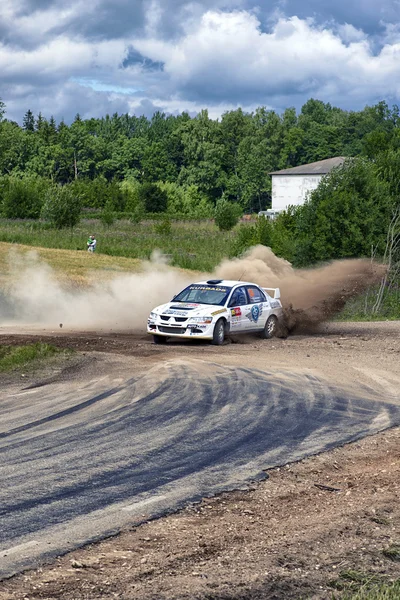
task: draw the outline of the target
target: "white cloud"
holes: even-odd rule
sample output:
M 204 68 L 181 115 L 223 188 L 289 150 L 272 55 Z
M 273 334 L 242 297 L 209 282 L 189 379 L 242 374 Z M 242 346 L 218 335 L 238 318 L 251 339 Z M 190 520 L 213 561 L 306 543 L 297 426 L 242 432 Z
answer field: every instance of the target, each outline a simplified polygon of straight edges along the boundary
M 1 95 L 6 104 L 9 118 L 21 121 L 26 108 L 36 108 L 45 114 L 49 105 L 54 116 L 92 113 L 98 115 L 99 109 L 122 107 L 138 114 L 142 110 L 150 114 L 152 107 L 174 113 L 186 110 L 192 113 L 207 107 L 213 117 L 240 105 L 247 111 L 261 104 L 277 108 L 302 104 L 311 96 L 348 108 L 358 108 L 382 98 L 400 101 L 400 29 L 398 23 L 381 24 L 381 33 L 370 36 L 357 22 L 323 21 L 305 17 L 287 16 L 283 12 L 296 4 L 296 0 L 272 1 L 270 10 L 253 5 L 251 0 L 113 0 L 30 1 L 35 8 L 29 11 L 28 0 L 2 0 L 0 4 L 0 75 Z M 301 4 L 302 14 L 314 14 L 317 0 L 307 0 Z M 361 10 L 366 0 L 358 0 Z
M 35 79 L 41 82 L 59 80 L 72 75 L 76 76 L 88 73 L 92 69 L 99 69 L 103 70 L 110 69 L 117 70 L 126 53 L 126 46 L 123 41 L 107 41 L 94 44 L 90 44 L 83 40 L 73 40 L 63 35 L 30 51 L 23 49 L 15 49 L 5 45 L 0 45 L 0 70 L 3 81 L 16 80 L 18 78 Z
M 367 40 L 367 36 L 365 32 L 360 29 L 358 29 L 351 24 L 347 23 L 340 25 L 337 29 L 338 33 L 343 42 L 348 43 L 357 42 Z
M 376 56 L 365 35 L 350 26 L 335 32 L 331 29 L 318 26 L 310 19 L 280 18 L 269 33 L 262 32 L 260 21 L 255 15 L 245 11 L 226 12 L 208 11 L 202 18 L 197 27 L 176 43 L 152 39 L 144 39 L 136 42 L 134 47 L 154 61 L 164 61 L 166 73 L 183 96 L 198 97 L 208 92 L 210 98 L 238 99 L 238 97 L 260 99 L 278 94 L 291 95 L 306 89 L 316 95 L 328 85 L 334 95 L 345 90 L 366 99 L 370 96 L 371 86 L 379 86 L 381 95 L 399 93 L 400 62 L 399 58 L 400 44 L 386 44 Z

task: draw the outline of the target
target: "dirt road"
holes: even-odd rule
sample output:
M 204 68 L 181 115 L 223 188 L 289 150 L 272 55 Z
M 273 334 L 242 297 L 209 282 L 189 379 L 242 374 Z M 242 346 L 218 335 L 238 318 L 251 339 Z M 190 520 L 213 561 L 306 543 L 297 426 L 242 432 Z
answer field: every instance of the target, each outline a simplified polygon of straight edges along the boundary
M 400 430 L 395 428 L 332 451 L 268 472 L 270 479 L 253 485 L 251 490 L 226 493 L 187 508 L 178 513 L 132 528 L 127 523 L 121 535 L 63 557 L 47 567 L 3 581 L 0 590 L 0 599 L 17 598 L 166 598 L 248 599 L 259 598 L 329 598 L 333 591 L 368 579 L 384 580 L 400 577 L 399 563 L 388 558 L 384 552 L 400 542 Z M 85 353 L 82 370 L 78 367 L 50 378 L 52 384 L 81 385 L 95 374 L 101 363 L 101 374 L 110 373 L 115 378 L 123 378 L 127 370 L 139 374 L 182 360 L 204 365 L 211 363 L 220 369 L 253 370 L 284 373 L 314 381 L 323 381 L 346 392 L 347 398 L 363 397 L 400 407 L 400 323 L 377 323 L 373 324 L 333 324 L 312 336 L 296 336 L 283 340 L 262 341 L 254 338 L 238 339 L 220 349 L 202 344 L 175 343 L 161 348 L 153 345 L 142 335 L 67 332 L 63 331 L 26 333 L 2 332 L 1 343 L 18 343 L 42 336 L 56 345 L 75 348 Z M 15 390 L 19 387 L 15 381 L 8 384 Z M 109 358 L 114 353 L 125 357 Z M 349 410 L 358 411 L 355 403 Z

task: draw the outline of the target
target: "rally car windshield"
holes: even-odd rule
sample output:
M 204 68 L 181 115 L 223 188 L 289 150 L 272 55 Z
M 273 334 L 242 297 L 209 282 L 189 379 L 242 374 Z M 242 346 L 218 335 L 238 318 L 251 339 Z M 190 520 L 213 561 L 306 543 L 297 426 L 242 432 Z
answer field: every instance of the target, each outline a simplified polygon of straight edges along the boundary
M 219 305 L 223 305 L 225 302 L 232 288 L 224 286 L 198 285 L 190 285 L 173 299 L 173 302 L 181 302 L 198 304 Z

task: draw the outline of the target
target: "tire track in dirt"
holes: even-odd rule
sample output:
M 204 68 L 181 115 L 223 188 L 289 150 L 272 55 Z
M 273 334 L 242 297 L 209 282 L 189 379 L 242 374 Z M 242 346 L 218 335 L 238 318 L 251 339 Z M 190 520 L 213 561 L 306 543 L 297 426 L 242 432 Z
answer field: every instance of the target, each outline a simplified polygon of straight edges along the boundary
M 151 369 L 143 376 L 131 378 L 116 386 L 107 387 L 106 380 L 68 387 L 53 383 L 44 387 L 22 391 L 0 402 L 0 475 L 2 480 L 0 518 L 0 575 L 4 577 L 35 564 L 37 560 L 47 558 L 113 533 L 124 527 L 174 510 L 189 502 L 227 490 L 236 489 L 265 476 L 264 469 L 294 461 L 400 423 L 400 405 L 382 401 L 365 388 L 359 395 L 336 387 L 310 373 L 293 373 L 284 369 L 263 372 L 255 369 L 223 366 L 201 361 L 175 359 Z

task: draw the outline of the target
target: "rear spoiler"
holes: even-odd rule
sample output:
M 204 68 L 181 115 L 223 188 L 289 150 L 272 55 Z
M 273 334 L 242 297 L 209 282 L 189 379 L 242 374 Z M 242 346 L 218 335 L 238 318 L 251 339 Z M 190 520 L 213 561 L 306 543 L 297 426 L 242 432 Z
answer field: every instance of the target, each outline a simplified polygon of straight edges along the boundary
M 278 288 L 262 288 L 263 290 L 267 292 L 268 295 L 275 299 L 280 299 L 280 289 Z

